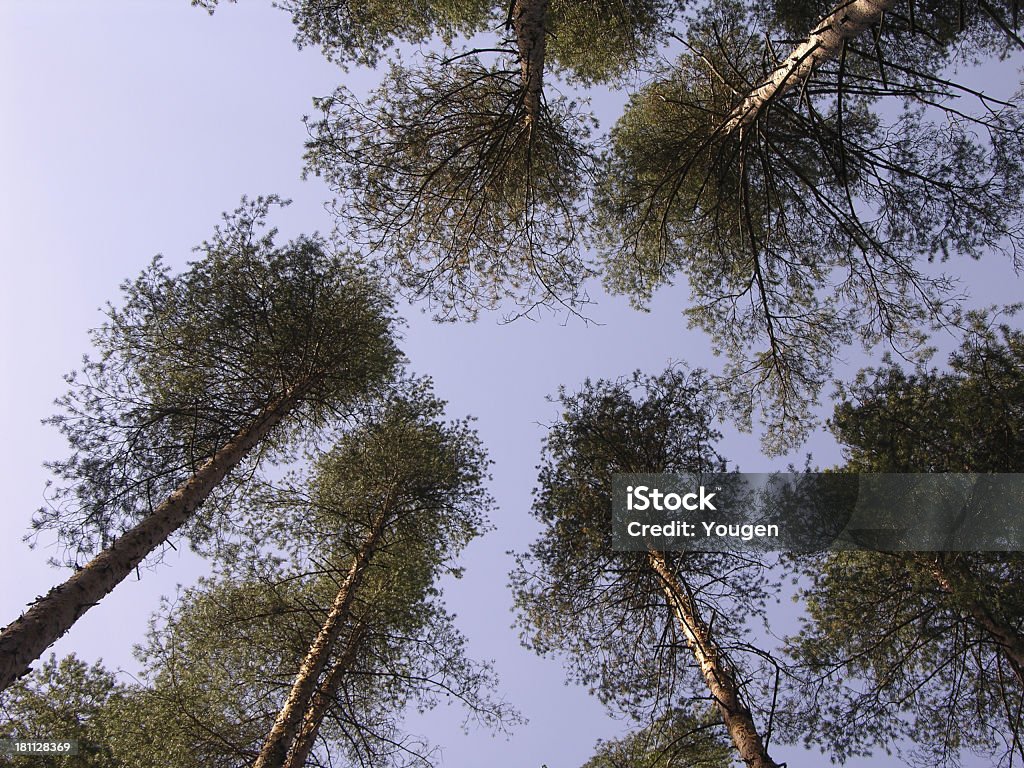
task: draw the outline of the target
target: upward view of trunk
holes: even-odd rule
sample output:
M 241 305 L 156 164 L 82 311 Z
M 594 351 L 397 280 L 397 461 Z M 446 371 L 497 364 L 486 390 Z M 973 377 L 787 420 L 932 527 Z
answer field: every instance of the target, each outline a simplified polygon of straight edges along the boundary
M 0 632 L 0 692 L 26 672 L 30 663 L 36 659 L 87 611 L 109 593 L 151 553 L 161 545 L 186 522 L 220 482 L 297 404 L 300 396 L 296 390 L 268 405 L 251 423 L 241 430 L 140 522 L 117 539 L 64 583 L 54 587 L 43 597 L 37 600 L 30 609 Z
M 510 14 L 510 20 L 515 33 L 519 54 L 524 91 L 524 104 L 527 120 L 531 124 L 536 123 L 540 116 L 543 94 L 543 76 L 546 48 L 545 18 L 549 2 L 545 0 L 514 0 Z
M 338 590 L 327 617 L 320 629 L 299 669 L 290 692 L 271 729 L 253 768 L 282 768 L 316 691 L 320 677 L 327 668 L 331 655 L 343 630 L 350 620 L 353 601 L 386 526 L 388 516 L 382 512 L 377 518 L 356 554 L 345 578 Z
M 344 676 L 348 671 L 360 648 L 362 639 L 365 635 L 365 626 L 361 624 L 354 628 L 344 649 L 315 692 L 303 718 L 283 768 L 303 768 L 315 744 L 322 723 Z
M 845 41 L 858 36 L 879 22 L 884 13 L 895 6 L 897 0 L 844 0 L 827 16 L 821 21 L 811 33 L 764 82 L 749 93 L 740 105 L 735 108 L 724 125 L 724 132 L 728 133 L 748 127 L 771 100 L 800 85 L 808 78 L 815 67 L 822 62 L 838 57 Z
M 661 581 L 666 600 L 695 659 L 702 676 L 715 701 L 727 730 L 741 758 L 748 768 L 780 768 L 769 755 L 749 709 L 743 700 L 733 667 L 724 657 L 708 626 L 699 614 L 692 597 L 669 568 L 662 553 L 649 551 L 648 562 Z
M 943 591 L 953 596 L 959 606 L 965 610 L 979 628 L 988 634 L 996 644 L 1000 646 L 1016 676 L 1020 682 L 1024 685 L 1024 637 L 1019 630 L 1001 618 L 972 593 L 976 593 L 976 587 L 972 587 L 973 575 L 961 565 L 941 557 L 930 561 L 930 570 L 936 582 Z

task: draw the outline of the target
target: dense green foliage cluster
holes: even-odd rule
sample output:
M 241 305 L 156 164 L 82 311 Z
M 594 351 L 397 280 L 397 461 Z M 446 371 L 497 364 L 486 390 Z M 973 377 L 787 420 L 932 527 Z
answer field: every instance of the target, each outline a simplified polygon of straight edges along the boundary
M 809 675 L 795 727 L 805 734 L 819 734 L 835 755 L 870 754 L 874 747 L 909 740 L 935 764 L 947 764 L 964 748 L 1019 760 L 1024 670 L 1024 559 L 1020 552 L 855 553 L 825 555 L 797 563 L 808 584 L 803 593 L 809 615 L 804 627 L 793 640 L 793 653 Z M 977 314 L 966 342 L 951 357 L 948 371 L 920 366 L 910 374 L 893 363 L 861 373 L 837 407 L 831 426 L 847 449 L 849 470 L 864 472 L 1019 472 L 1024 449 L 1024 364 L 1021 332 Z
M 708 698 L 720 700 L 710 727 L 725 725 L 734 738 L 732 716 L 752 717 L 741 683 L 750 673 L 739 658 L 753 647 L 743 639 L 762 611 L 768 582 L 765 564 L 753 558 L 715 552 L 667 552 L 659 555 L 668 578 L 650 553 L 613 551 L 611 541 L 611 487 L 613 474 L 663 472 L 697 474 L 726 472 L 728 466 L 713 446 L 718 437 L 713 421 L 717 406 L 703 371 L 669 370 L 657 377 L 634 376 L 632 380 L 587 382 L 579 393 L 560 392 L 563 419 L 552 427 L 546 440 L 533 511 L 544 530 L 513 573 L 513 584 L 527 645 L 542 654 L 565 654 L 572 676 L 607 703 L 642 722 L 673 718 L 673 707 L 697 705 Z M 685 593 L 685 616 L 664 598 L 669 577 L 676 594 Z M 734 705 L 722 700 L 714 686 L 721 685 L 737 700 Z M 703 741 L 699 751 L 714 751 L 713 742 Z M 760 659 L 756 654 L 749 660 L 758 668 Z
M 96 357 L 87 357 L 81 370 L 68 375 L 69 393 L 60 400 L 61 412 L 50 419 L 69 440 L 71 455 L 50 465 L 58 481 L 49 506 L 39 511 L 36 528 L 58 528 L 72 564 L 96 552 L 135 523 L 272 405 L 294 400 L 293 421 L 279 425 L 260 455 L 268 455 L 308 438 L 343 415 L 390 380 L 401 358 L 392 338 L 395 320 L 390 297 L 370 273 L 351 258 L 327 253 L 325 242 L 308 237 L 278 248 L 272 231 L 261 233 L 269 208 L 280 202 L 272 198 L 245 202 L 199 249 L 201 256 L 186 272 L 174 276 L 158 257 L 139 277 L 122 285 L 122 303 L 108 308 L 106 322 L 92 334 Z
M 111 729 L 113 715 L 128 697 L 128 686 L 119 683 L 116 676 L 98 663 L 89 666 L 72 655 L 60 660 L 51 655 L 28 679 L 16 683 L 0 702 L 0 739 L 32 739 L 44 734 L 61 734 L 60 738 L 79 742 L 79 753 L 74 756 L 47 757 L 31 756 L 0 756 L 0 765 L 16 767 L 42 765 L 48 768 L 83 766 L 90 768 L 112 768 L 118 764 L 114 751 L 116 725 Z
M 648 726 L 621 739 L 599 742 L 594 756 L 584 764 L 581 768 L 622 768 L 627 765 L 636 768 L 668 768 L 672 766 L 685 766 L 689 768 L 729 768 L 732 764 L 727 746 L 709 730 L 711 722 L 683 711 L 671 711 Z
M 308 167 L 334 187 L 352 191 L 336 210 L 340 218 L 359 223 L 383 254 L 383 265 L 410 294 L 428 299 L 436 316 L 448 319 L 476 315 L 479 309 L 498 307 L 510 297 L 528 308 L 536 285 L 573 305 L 591 272 L 579 255 L 579 221 L 590 163 L 585 143 L 589 126 L 574 114 L 578 105 L 565 99 L 549 99 L 537 122 L 526 122 L 518 72 L 500 64 L 490 66 L 474 56 L 450 63 L 439 62 L 417 69 L 396 65 L 365 108 L 345 88 L 316 103 L 323 117 L 309 125 L 313 138 L 306 153 Z

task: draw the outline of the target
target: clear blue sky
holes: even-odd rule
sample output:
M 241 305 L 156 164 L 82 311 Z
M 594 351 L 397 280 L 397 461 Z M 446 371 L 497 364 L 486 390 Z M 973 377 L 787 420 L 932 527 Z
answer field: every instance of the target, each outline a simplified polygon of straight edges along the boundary
M 296 51 L 288 17 L 261 1 L 225 7 L 212 18 L 181 0 L 110 1 L 0 0 L 0 261 L 0 427 L 5 498 L 0 546 L 0 625 L 67 574 L 46 566 L 47 548 L 30 551 L 21 541 L 33 510 L 43 504 L 46 459 L 63 455 L 64 447 L 54 430 L 39 424 L 63 389 L 62 377 L 88 348 L 86 330 L 102 321 L 98 309 L 157 252 L 177 267 L 242 195 L 277 193 L 295 202 L 273 219 L 285 237 L 331 227 L 321 204 L 330 195 L 318 183 L 299 181 L 304 130 L 300 117 L 311 110 L 311 97 L 328 94 L 341 81 L 357 92 L 368 82 L 365 73 L 343 74 L 312 50 Z M 417 726 L 444 749 L 444 765 L 573 768 L 589 757 L 595 740 L 623 732 L 583 690 L 565 687 L 559 662 L 537 659 L 517 644 L 506 586 L 510 549 L 524 550 L 537 531 L 528 513 L 543 428 L 557 413 L 544 398 L 562 384 L 573 387 L 587 377 L 618 377 L 638 368 L 657 373 L 671 360 L 717 368 L 702 334 L 687 331 L 680 314 L 685 294 L 677 290 L 660 294 L 648 315 L 602 296 L 592 315 L 602 326 L 555 318 L 501 325 L 488 315 L 474 325 L 434 325 L 415 308 L 404 311 L 410 323 L 403 346 L 417 372 L 432 375 L 453 416 L 473 414 L 495 464 L 493 492 L 498 502 L 497 531 L 468 552 L 466 577 L 446 590 L 476 657 L 495 658 L 505 693 L 531 721 L 508 742 L 460 732 L 461 711 L 445 709 Z M 139 641 L 158 598 L 202 574 L 204 565 L 183 552 L 126 584 L 88 613 L 54 649 L 133 671 L 132 644 Z M 1007 302 L 1019 295 L 1019 283 L 1006 263 L 967 264 L 970 287 L 980 303 Z M 783 466 L 786 460 L 761 459 L 756 438 L 730 433 L 721 450 L 744 470 L 753 471 Z M 838 460 L 836 447 L 819 435 L 805 446 L 822 465 Z M 779 754 L 793 766 L 820 762 L 817 757 Z M 870 765 L 899 765 L 880 759 Z

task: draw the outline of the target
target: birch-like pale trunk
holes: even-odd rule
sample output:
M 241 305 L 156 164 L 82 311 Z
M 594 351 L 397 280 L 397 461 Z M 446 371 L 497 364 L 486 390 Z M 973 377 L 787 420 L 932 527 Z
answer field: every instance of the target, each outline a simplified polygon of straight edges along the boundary
M 372 527 L 360 546 L 332 604 L 331 608 L 298 671 L 287 699 L 278 714 L 253 768 L 282 768 L 317 689 L 320 678 L 327 666 L 338 639 L 351 617 L 351 608 L 357 592 L 387 524 L 388 515 L 383 512 L 374 520 Z
M 546 36 L 545 21 L 549 0 L 514 0 L 511 11 L 510 18 L 515 34 L 518 49 L 524 90 L 524 106 L 527 122 L 535 125 L 540 118 L 543 96 L 543 75 L 546 50 Z
M 320 728 L 342 680 L 355 660 L 365 633 L 365 625 L 359 624 L 354 628 L 344 649 L 315 692 L 306 711 L 285 762 L 283 768 L 304 768 L 318 736 Z
M 845 41 L 856 37 L 878 23 L 886 12 L 896 5 L 897 0 L 845 0 L 820 22 L 804 42 L 797 46 L 781 65 L 777 67 L 765 81 L 750 92 L 739 106 L 734 109 L 724 124 L 723 130 L 726 134 L 749 127 L 769 102 L 803 83 L 820 63 L 838 57 Z
M 648 551 L 648 562 L 661 581 L 666 600 L 695 659 L 701 674 L 716 703 L 727 730 L 741 758 L 748 768 L 780 768 L 769 755 L 749 709 L 744 702 L 734 670 L 725 659 L 708 626 L 701 617 L 691 596 L 670 569 L 662 552 Z
M 941 557 L 931 560 L 930 569 L 933 577 L 941 589 L 952 596 L 982 630 L 987 633 L 1002 650 L 1020 683 L 1024 685 L 1024 639 L 1020 631 L 996 615 L 978 598 L 970 596 L 972 575 L 961 566 L 949 562 Z
M 118 538 L 64 583 L 54 587 L 0 633 L 0 692 L 27 672 L 29 664 L 65 633 L 90 608 L 108 594 L 148 556 L 189 520 L 193 514 L 225 476 L 283 420 L 299 401 L 300 391 L 296 389 L 269 404 L 251 423 L 241 430 L 141 521 Z

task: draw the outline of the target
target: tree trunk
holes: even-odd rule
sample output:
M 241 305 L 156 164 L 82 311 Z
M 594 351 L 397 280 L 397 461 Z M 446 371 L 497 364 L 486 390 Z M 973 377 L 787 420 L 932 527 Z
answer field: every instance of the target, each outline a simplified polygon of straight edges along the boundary
M 651 550 L 648 554 L 649 564 L 659 577 L 669 606 L 696 660 L 702 676 L 716 702 L 724 723 L 741 759 L 750 768 L 780 768 L 769 755 L 755 724 L 750 710 L 743 701 L 734 669 L 712 637 L 710 629 L 700 616 L 691 595 L 670 570 L 662 553 Z
M 318 733 L 327 711 L 337 691 L 344 676 L 355 659 L 365 633 L 365 625 L 359 624 L 354 629 L 344 650 L 314 694 L 304 716 L 283 768 L 303 768 L 315 744 Z
M 186 522 L 220 482 L 297 404 L 300 395 L 297 389 L 271 403 L 247 426 L 240 431 L 139 523 L 122 535 L 64 583 L 53 588 L 27 611 L 0 632 L 0 692 L 27 672 L 29 664 L 65 633 L 89 609 L 109 593 L 150 554 Z
M 827 16 L 823 19 L 811 33 L 768 78 L 765 82 L 750 92 L 739 106 L 734 109 L 724 124 L 724 132 L 727 134 L 750 126 L 769 102 L 804 82 L 819 63 L 838 57 L 846 40 L 854 38 L 879 22 L 884 13 L 896 5 L 896 0 L 844 0 Z
M 336 595 L 327 617 L 320 629 L 298 671 L 291 690 L 274 723 L 253 768 L 282 768 L 316 691 L 319 678 L 326 668 L 335 644 L 351 615 L 351 605 L 387 523 L 388 515 L 383 511 L 374 522 L 370 531 L 357 552 L 350 568 Z
M 1002 650 L 1019 681 L 1024 685 L 1024 639 L 1020 631 L 995 614 L 979 597 L 972 595 L 972 582 L 976 582 L 975 578 L 963 565 L 951 562 L 941 555 L 928 562 L 933 577 L 943 591 L 951 595 L 959 606 L 972 618 L 976 625 L 989 635 Z
M 543 94 L 543 74 L 546 50 L 546 34 L 545 21 L 549 0 L 514 0 L 510 14 L 510 20 L 514 30 L 519 53 L 524 92 L 524 106 L 528 124 L 535 124 L 540 118 Z

